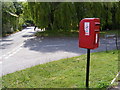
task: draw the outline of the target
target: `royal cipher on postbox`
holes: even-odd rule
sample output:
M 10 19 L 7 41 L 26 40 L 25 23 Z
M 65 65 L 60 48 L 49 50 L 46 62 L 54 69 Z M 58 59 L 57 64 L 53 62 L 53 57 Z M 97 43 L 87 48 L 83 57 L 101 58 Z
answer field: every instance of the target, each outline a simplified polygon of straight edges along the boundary
M 100 25 L 100 19 L 98 18 L 85 18 L 81 20 L 79 26 L 79 47 L 82 48 L 93 49 L 98 48 L 99 44 L 99 39 Z

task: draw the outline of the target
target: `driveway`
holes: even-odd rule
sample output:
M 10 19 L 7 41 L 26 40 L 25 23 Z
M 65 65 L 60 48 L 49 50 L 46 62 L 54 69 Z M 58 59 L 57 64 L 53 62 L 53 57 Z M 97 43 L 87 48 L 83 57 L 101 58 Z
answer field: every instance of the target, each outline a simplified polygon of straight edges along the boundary
M 55 38 L 41 37 L 37 38 L 34 36 L 32 35 L 36 32 L 33 29 L 33 27 L 29 27 L 19 32 L 8 37 L 2 39 L 1 41 L 0 50 L 2 50 L 0 58 L 1 59 L 0 64 L 1 69 L 2 67 L 2 71 L 0 76 L 4 75 L 27 68 L 40 64 L 41 64 L 53 61 L 65 58 L 67 58 L 81 55 L 86 53 L 86 49 L 80 48 L 78 46 L 78 38 L 76 37 L 65 37 Z M 100 41 L 100 47 L 96 49 L 92 50 L 91 51 L 91 52 L 95 52 L 104 51 L 106 50 L 106 41 L 104 38 L 101 38 Z M 111 50 L 116 49 L 115 42 L 115 40 L 111 38 L 112 39 L 106 40 L 111 44 L 108 44 L 108 50 Z

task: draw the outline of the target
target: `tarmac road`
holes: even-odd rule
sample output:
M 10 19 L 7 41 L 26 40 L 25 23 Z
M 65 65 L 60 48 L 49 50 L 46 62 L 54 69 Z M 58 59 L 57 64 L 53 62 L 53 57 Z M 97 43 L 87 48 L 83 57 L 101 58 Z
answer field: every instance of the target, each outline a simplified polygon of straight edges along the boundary
M 78 46 L 78 38 L 74 37 L 75 38 L 70 37 L 66 37 L 54 38 L 43 37 L 35 38 L 37 37 L 33 36 L 34 32 L 35 34 L 34 27 L 27 27 L 27 28 L 21 31 L 11 35 L 11 36 L 1 39 L 0 50 L 1 51 L 2 51 L 0 55 L 0 68 L 2 71 L 1 73 L 0 71 L 0 76 L 15 72 L 16 71 L 31 67 L 39 64 L 43 64 L 44 63 L 53 61 L 65 58 L 73 57 L 74 56 L 78 56 L 86 53 L 86 49 L 80 48 Z M 106 46 L 105 42 L 106 42 L 104 38 L 101 38 L 100 41 L 100 47 L 94 50 L 91 50 L 91 52 L 95 52 L 104 51 L 106 50 Z M 115 40 L 114 39 L 110 39 L 110 43 L 108 46 L 108 50 L 111 50 L 116 49 L 115 42 Z

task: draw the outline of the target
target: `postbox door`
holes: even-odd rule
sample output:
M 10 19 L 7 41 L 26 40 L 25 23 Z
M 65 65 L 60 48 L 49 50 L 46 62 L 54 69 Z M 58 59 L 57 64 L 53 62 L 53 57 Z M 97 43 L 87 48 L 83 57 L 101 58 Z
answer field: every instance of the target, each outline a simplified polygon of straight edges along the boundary
M 94 28 L 93 30 L 94 26 L 94 24 L 93 26 L 94 22 L 90 20 L 84 20 L 80 22 L 80 27 L 79 40 L 79 47 L 93 49 L 94 47 Z
M 96 18 L 87 18 L 85 19 L 84 19 L 80 21 L 79 36 L 79 47 L 83 48 L 94 49 L 98 47 L 99 43 L 99 39 L 100 25 L 100 19 Z

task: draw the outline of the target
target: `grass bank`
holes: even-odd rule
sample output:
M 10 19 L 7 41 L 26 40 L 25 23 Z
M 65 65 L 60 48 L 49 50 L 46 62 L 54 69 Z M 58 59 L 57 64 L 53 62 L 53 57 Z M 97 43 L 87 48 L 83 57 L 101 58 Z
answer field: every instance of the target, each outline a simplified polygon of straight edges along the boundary
M 10 35 L 18 32 L 22 30 L 17 30 L 19 29 L 16 30 L 12 32 L 2 33 L 1 37 L 5 37 L 10 36 Z
M 40 37 L 38 36 L 51 37 L 77 37 L 78 35 L 78 31 L 76 30 L 63 31 L 62 29 L 61 31 L 55 30 L 47 30 L 42 32 L 38 32 L 34 35 L 36 36 Z
M 120 34 L 119 30 L 107 30 L 109 31 L 104 30 L 100 32 L 100 36 L 103 37 L 105 37 L 106 34 L 114 34 L 118 36 L 120 36 Z
M 80 56 L 74 57 L 51 62 L 44 64 L 39 65 L 19 71 L 3 76 L 2 79 L 3 88 L 85 88 L 85 78 L 86 72 L 85 74 L 86 68 L 86 55 L 82 55 Z M 91 53 L 91 57 L 90 76 L 90 87 L 93 88 L 100 88 L 107 87 L 116 75 L 118 71 L 118 51 L 116 50 L 112 50 L 114 51 L 104 52 Z
M 67 31 L 61 30 L 62 31 L 54 30 L 48 30 L 41 32 L 37 32 L 35 35 L 35 36 L 40 37 L 40 36 L 49 37 L 78 37 L 79 31 L 77 30 L 71 30 Z M 106 31 L 100 31 L 100 37 L 105 37 L 106 34 L 115 34 L 120 36 L 120 33 L 118 33 L 118 30 L 110 30 Z

